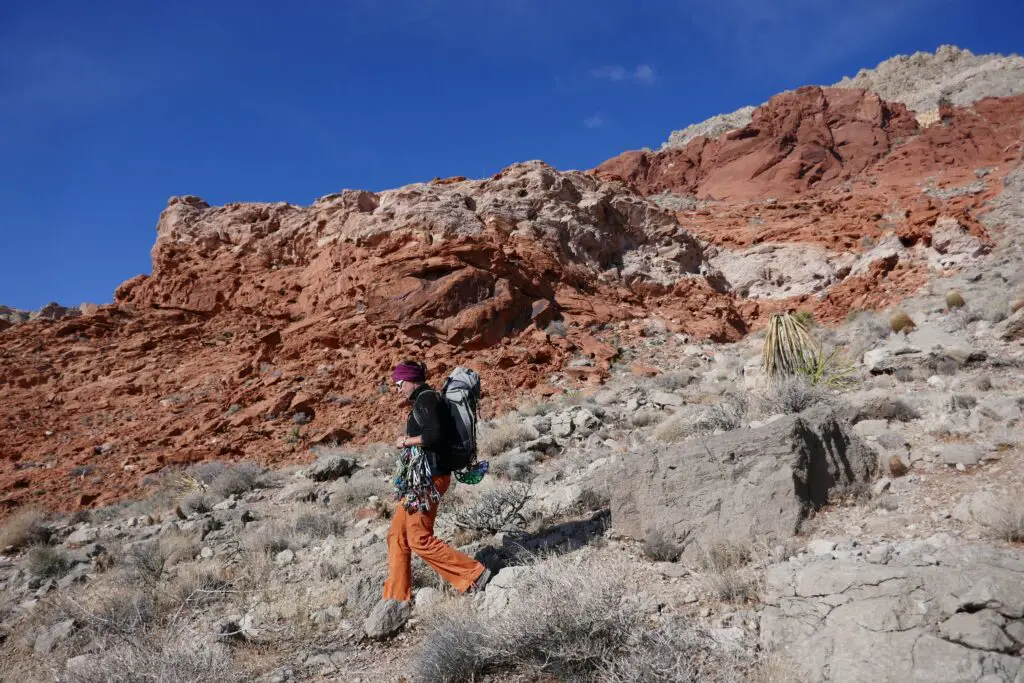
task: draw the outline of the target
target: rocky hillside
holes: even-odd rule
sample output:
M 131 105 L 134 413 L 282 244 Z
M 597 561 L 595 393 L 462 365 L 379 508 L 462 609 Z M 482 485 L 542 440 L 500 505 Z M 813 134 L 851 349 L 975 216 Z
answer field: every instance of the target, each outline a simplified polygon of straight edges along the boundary
M 993 237 L 979 219 L 1019 157 L 1024 97 L 986 99 L 970 108 L 946 107 L 941 120 L 923 128 L 905 108 L 863 90 L 807 88 L 778 96 L 755 112 L 750 125 L 717 139 L 699 138 L 682 150 L 625 154 L 588 173 L 560 172 L 540 162 L 519 163 L 485 180 L 451 178 L 380 192 L 344 191 L 303 207 L 284 204 L 232 204 L 213 208 L 197 197 L 173 197 L 158 222 L 152 274 L 123 283 L 110 306 L 87 307 L 84 316 L 41 316 L 0 336 L 0 382 L 5 388 L 0 423 L 7 437 L 0 446 L 0 501 L 8 510 L 31 501 L 63 509 L 102 504 L 140 491 L 161 468 L 216 458 L 248 458 L 266 465 L 303 459 L 311 444 L 386 441 L 394 429 L 385 376 L 400 357 L 424 358 L 439 377 L 457 362 L 477 366 L 489 379 L 485 415 L 507 410 L 524 394 L 546 395 L 602 382 L 654 317 L 695 340 L 736 341 L 782 307 L 802 307 L 824 320 L 841 320 L 850 310 L 887 306 L 944 272 L 961 267 L 989 251 Z
M 864 89 L 872 91 L 886 101 L 903 104 L 920 118 L 930 119 L 942 100 L 958 106 L 967 106 L 986 97 L 1007 97 L 1024 94 L 1024 57 L 1017 55 L 1006 56 L 997 54 L 974 55 L 971 51 L 944 44 L 935 53 L 917 52 L 912 55 L 898 55 L 882 62 L 873 69 L 862 69 L 853 77 L 845 77 L 831 87 Z M 719 115 L 671 133 L 661 149 L 685 147 L 692 139 L 701 136 L 716 138 L 722 134 L 745 126 L 750 123 L 755 107 L 748 106 L 731 113 Z
M 561 172 L 541 162 L 518 163 L 487 179 L 448 178 L 377 193 L 346 190 L 302 207 L 282 203 L 211 206 L 198 197 L 172 197 L 158 222 L 152 274 L 124 282 L 109 305 L 28 315 L 6 309 L 0 340 L 0 680 L 81 683 L 152 681 L 350 681 L 404 683 L 591 681 L 610 683 L 1021 682 L 1024 678 L 1024 505 L 1024 149 L 1024 96 L 984 91 L 986 79 L 974 78 L 978 100 L 944 102 L 931 122 L 874 91 L 812 86 L 774 97 L 735 129 L 654 153 L 628 152 L 588 172 Z M 426 360 L 436 378 L 458 362 L 480 369 L 486 386 L 479 446 L 491 469 L 479 485 L 455 484 L 441 505 L 435 533 L 492 568 L 495 576 L 480 595 L 459 595 L 416 559 L 412 603 L 379 601 L 386 568 L 394 437 L 402 410 L 386 378 L 391 365 L 407 356 Z M 795 309 L 814 342 L 806 372 L 770 379 L 765 373 L 769 315 Z M 979 69 L 989 63 L 939 51 L 945 61 Z

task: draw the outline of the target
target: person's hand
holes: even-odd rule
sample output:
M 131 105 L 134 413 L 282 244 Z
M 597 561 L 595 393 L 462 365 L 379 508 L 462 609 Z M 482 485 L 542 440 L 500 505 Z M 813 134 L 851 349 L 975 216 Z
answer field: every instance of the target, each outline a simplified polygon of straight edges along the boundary
M 408 437 L 404 436 L 398 438 L 395 443 L 397 448 L 401 449 L 405 448 Z

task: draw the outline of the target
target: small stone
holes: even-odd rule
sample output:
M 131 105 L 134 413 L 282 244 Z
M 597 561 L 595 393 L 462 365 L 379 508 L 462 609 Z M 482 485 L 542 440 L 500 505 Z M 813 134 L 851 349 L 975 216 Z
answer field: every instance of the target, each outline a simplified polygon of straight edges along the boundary
M 572 434 L 574 426 L 572 418 L 568 413 L 562 413 L 553 417 L 551 421 L 551 434 L 556 437 L 567 437 Z
M 237 501 L 233 498 L 229 498 L 214 505 L 212 509 L 215 511 L 224 511 L 234 509 L 237 505 Z
M 656 392 L 651 395 L 650 400 L 655 404 L 661 406 L 669 406 L 678 407 L 684 405 L 684 399 L 678 395 L 666 392 Z
M 888 477 L 884 477 L 875 482 L 872 488 L 873 494 L 877 496 L 884 492 L 888 491 L 892 484 L 892 480 Z
M 209 559 L 214 556 L 214 552 L 212 548 L 207 547 L 203 547 L 200 553 L 200 557 L 204 559 Z
M 942 463 L 949 465 L 977 465 L 984 453 L 980 446 L 973 444 L 949 444 L 941 447 L 939 451 L 939 458 Z
M 809 542 L 807 546 L 807 551 L 813 555 L 830 555 L 835 549 L 837 545 L 835 541 L 824 539 L 816 539 Z
M 295 557 L 294 552 L 290 549 L 285 549 L 277 554 L 275 557 L 275 564 L 280 567 L 282 567 L 292 563 Z
M 99 537 L 99 531 L 96 527 L 87 526 L 79 529 L 72 533 L 67 539 L 67 543 L 72 546 L 80 546 L 95 542 Z
M 364 623 L 364 632 L 370 639 L 385 639 L 394 635 L 403 628 L 408 621 L 411 613 L 411 607 L 409 602 L 402 602 L 394 600 L 381 600 L 373 609 Z
M 415 602 L 417 610 L 426 609 L 442 600 L 443 596 L 440 590 L 432 587 L 423 587 L 415 594 Z
M 38 654 L 47 654 L 51 652 L 55 645 L 66 639 L 74 630 L 76 624 L 74 619 L 67 619 L 56 624 L 49 628 L 37 637 L 34 643 L 34 651 Z

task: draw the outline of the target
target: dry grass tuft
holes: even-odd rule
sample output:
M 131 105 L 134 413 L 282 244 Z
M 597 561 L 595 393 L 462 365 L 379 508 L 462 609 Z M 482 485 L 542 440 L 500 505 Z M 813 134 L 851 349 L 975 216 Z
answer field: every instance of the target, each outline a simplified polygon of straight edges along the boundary
M 4 548 L 11 547 L 15 550 L 31 545 L 46 542 L 50 536 L 50 531 L 46 524 L 46 517 L 41 511 L 30 508 L 21 508 L 5 519 L 0 527 L 0 553 Z
M 168 634 L 162 640 L 152 639 L 140 642 L 121 642 L 112 647 L 91 655 L 68 670 L 61 680 L 71 683 L 133 683 L 145 681 L 156 683 L 174 683 L 187 681 L 194 683 L 230 683 L 253 680 L 251 672 L 233 662 L 229 648 L 197 636 L 191 638 Z
M 788 414 L 799 413 L 814 406 L 831 402 L 831 394 L 826 387 L 811 382 L 803 376 L 780 378 L 767 387 L 761 398 L 761 412 L 768 415 L 777 414 Z
M 322 539 L 342 535 L 346 526 L 343 520 L 333 514 L 320 511 L 307 511 L 300 513 L 296 516 L 292 525 L 296 533 L 316 539 Z
M 660 562 L 675 562 L 682 553 L 682 548 L 663 529 L 653 529 L 647 533 L 643 546 L 643 553 L 649 559 Z
M 667 443 L 678 443 L 684 441 L 698 431 L 692 416 L 681 413 L 675 413 L 665 419 L 655 427 L 652 434 L 655 439 Z
M 535 453 L 529 452 L 521 452 L 517 453 L 506 453 L 490 460 L 490 472 L 500 477 L 519 482 L 527 481 L 533 477 L 533 467 L 536 461 Z
M 31 547 L 26 554 L 25 561 L 25 567 L 33 575 L 43 578 L 56 578 L 65 574 L 73 565 L 64 547 L 38 544 Z
M 741 681 L 741 671 L 750 666 L 737 655 L 726 655 L 700 628 L 681 619 L 656 627 L 648 619 L 649 610 L 623 559 L 591 555 L 581 564 L 565 557 L 553 558 L 536 567 L 516 583 L 516 597 L 494 618 L 456 606 L 432 611 L 427 634 L 416 663 L 417 679 L 426 683 L 477 680 L 485 673 L 514 672 L 533 680 L 547 679 L 631 683 L 662 681 Z
M 1008 497 L 995 509 L 989 524 L 992 531 L 999 539 L 1007 542 L 1016 543 L 1024 543 L 1024 504 L 1019 497 Z
M 529 441 L 533 436 L 533 432 L 524 424 L 514 421 L 502 421 L 491 426 L 480 434 L 478 442 L 478 459 L 487 460 L 508 451 Z

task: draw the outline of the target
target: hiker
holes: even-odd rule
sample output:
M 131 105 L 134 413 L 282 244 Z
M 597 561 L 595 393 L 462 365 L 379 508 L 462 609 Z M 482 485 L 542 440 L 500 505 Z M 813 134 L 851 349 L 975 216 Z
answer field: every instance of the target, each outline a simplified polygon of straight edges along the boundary
M 397 389 L 412 406 L 405 428 L 405 435 L 396 441 L 396 447 L 403 449 L 402 472 L 407 481 L 406 489 L 398 502 L 387 537 L 388 551 L 388 574 L 382 598 L 400 601 L 411 601 L 412 576 L 410 551 L 415 552 L 437 573 L 461 592 L 472 593 L 482 590 L 492 574 L 484 565 L 435 537 L 433 531 L 439 503 L 451 482 L 451 470 L 445 466 L 445 438 L 453 427 L 438 393 L 426 383 L 426 365 L 406 360 L 393 369 L 392 377 Z M 422 464 L 414 461 L 417 456 L 423 458 L 429 470 L 422 469 Z M 427 471 L 431 474 L 429 479 L 415 475 Z

